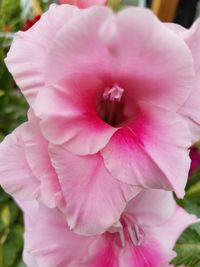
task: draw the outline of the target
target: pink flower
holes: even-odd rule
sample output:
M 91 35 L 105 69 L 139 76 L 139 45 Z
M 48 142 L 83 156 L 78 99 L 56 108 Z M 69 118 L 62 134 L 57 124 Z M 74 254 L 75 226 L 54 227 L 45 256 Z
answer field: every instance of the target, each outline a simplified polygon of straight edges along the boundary
M 106 4 L 107 0 L 59 0 L 59 3 L 62 4 L 69 4 L 78 6 L 80 8 L 85 8 L 95 5 L 102 5 Z
M 102 156 L 99 154 L 82 157 L 74 155 L 62 149 L 58 155 L 59 148 L 51 148 L 40 132 L 39 119 L 35 117 L 34 113 L 30 110 L 29 115 L 29 121 L 25 123 L 15 130 L 11 135 L 7 136 L 0 146 L 0 182 L 2 186 L 9 194 L 22 200 L 31 199 L 37 199 L 50 207 L 58 206 L 61 211 L 66 214 L 68 222 L 71 228 L 74 228 L 78 232 L 90 234 L 95 234 L 104 232 L 117 220 L 118 220 L 128 201 L 138 193 L 140 189 L 123 183 L 112 177 L 105 167 L 103 161 Z M 49 148 L 56 160 L 58 158 L 57 175 L 50 160 L 49 153 Z M 58 165 L 62 162 L 61 166 Z
M 187 214 L 184 210 L 176 205 L 173 199 L 172 193 L 160 190 L 144 190 L 128 204 L 119 222 L 117 223 L 105 233 L 101 235 L 86 237 L 74 234 L 67 226 L 63 217 L 56 209 L 50 209 L 41 205 L 36 202 L 30 203 L 20 203 L 25 213 L 25 221 L 26 225 L 25 238 L 25 247 L 24 256 L 27 263 L 31 261 L 34 267 L 64 267 L 68 266 L 79 267 L 120 267 L 124 266 L 147 267 L 167 267 L 175 254 L 172 250 L 177 239 L 185 228 L 196 221 L 195 216 Z
M 192 55 L 185 43 L 179 36 L 163 24 L 149 11 L 145 9 L 133 8 L 127 9 L 116 14 L 106 7 L 94 7 L 84 10 L 80 10 L 72 6 L 65 5 L 61 6 L 52 5 L 49 11 L 43 16 L 39 22 L 28 31 L 17 35 L 6 60 L 7 65 L 33 109 L 41 119 L 41 126 L 42 132 L 46 139 L 53 144 L 51 148 L 52 160 L 56 169 L 63 181 L 69 179 L 64 175 L 69 171 L 59 155 L 60 151 L 65 152 L 70 163 L 74 156 L 100 157 L 108 172 L 117 180 L 133 186 L 156 188 L 161 188 L 175 191 L 179 197 L 183 197 L 190 164 L 188 149 L 191 144 L 191 137 L 186 122 L 176 113 L 186 100 L 191 91 L 191 86 L 194 82 L 194 69 Z M 191 113 L 195 112 L 191 106 Z M 75 170 L 73 176 L 77 176 Z

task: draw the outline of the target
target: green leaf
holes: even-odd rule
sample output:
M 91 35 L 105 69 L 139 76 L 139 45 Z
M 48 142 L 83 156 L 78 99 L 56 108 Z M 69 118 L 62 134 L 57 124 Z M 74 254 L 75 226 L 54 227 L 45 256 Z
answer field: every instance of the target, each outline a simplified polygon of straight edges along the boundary
M 1 0 L 1 9 L 0 11 L 1 23 L 4 27 L 4 25 L 8 26 L 14 31 L 19 29 L 20 19 L 21 10 L 20 5 L 20 0 Z
M 11 214 L 10 220 L 11 224 L 14 224 L 18 218 L 19 214 L 19 209 L 13 201 L 14 200 L 10 200 L 9 202 L 10 216 Z
M 123 0 L 108 0 L 108 6 L 110 6 L 113 10 L 117 10 L 119 8 L 120 4 L 122 1 Z
M 2 209 L 1 216 L 2 222 L 3 222 L 5 226 L 9 226 L 11 218 L 10 210 L 8 205 L 6 205 L 5 207 L 4 205 L 3 211 Z
M 200 236 L 200 223 L 195 223 L 197 224 L 193 224 L 190 228 L 193 230 Z
M 23 240 L 22 236 L 23 232 L 23 228 L 21 225 L 17 224 L 12 228 L 11 229 L 8 235 L 8 237 L 3 247 L 3 266 L 6 267 L 11 267 L 16 261 L 18 257 L 18 255 L 21 250 L 23 246 Z
M 3 267 L 3 251 L 1 241 L 0 244 L 0 267 Z
M 19 267 L 27 267 L 23 261 L 20 261 L 18 265 L 16 266 Z
M 193 185 L 200 181 L 200 167 L 196 169 L 193 173 L 191 177 L 189 177 L 188 182 L 186 187 L 186 191 L 188 191 L 192 185 Z
M 198 217 L 200 217 L 200 206 L 198 204 L 194 203 L 189 200 L 185 198 L 186 199 L 179 199 L 178 198 L 177 203 L 187 211 L 192 214 L 194 214 Z
M 3 203 L 7 202 L 10 198 L 10 197 L 7 193 L 6 194 L 0 186 L 0 204 Z
M 199 267 L 200 265 L 200 234 L 194 229 L 190 227 L 184 232 L 177 242 L 177 243 L 174 250 L 176 251 L 177 255 L 175 259 L 171 262 L 176 266 L 185 265 L 185 266 L 194 267 Z
M 200 205 L 200 181 L 198 181 L 198 182 L 192 185 L 191 186 L 187 192 L 186 194 L 186 198 Z
M 4 91 L 0 89 L 0 97 L 6 94 L 5 93 Z

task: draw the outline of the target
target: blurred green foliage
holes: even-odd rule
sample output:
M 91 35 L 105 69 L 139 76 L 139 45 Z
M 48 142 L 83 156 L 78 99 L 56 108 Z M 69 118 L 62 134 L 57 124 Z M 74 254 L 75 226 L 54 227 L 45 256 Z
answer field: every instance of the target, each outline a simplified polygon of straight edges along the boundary
M 21 94 L 4 63 L 4 59 L 8 51 L 12 38 L 12 33 L 20 29 L 24 23 L 20 16 L 21 13 L 20 0 L 0 0 L 0 83 L 0 141 L 15 128 L 24 121 L 26 120 L 26 112 L 28 108 L 27 104 L 24 98 Z M 21 212 L 11 198 L 0 187 L 0 267 L 25 267 L 21 257 L 23 245 L 23 220 Z M 180 238 L 175 246 L 175 250 L 177 253 L 177 257 L 173 260 L 173 264 L 176 266 L 184 265 L 190 267 L 200 267 L 200 224 L 196 224 L 187 229 Z M 189 212 L 195 214 L 200 218 L 200 168 L 195 171 L 189 180 L 186 188 L 187 190 L 186 197 L 182 200 L 177 200 L 178 203 Z M 125 1 L 116 0 L 109 0 L 109 4 L 116 9 L 120 9 Z M 46 8 L 47 5 L 40 1 L 42 8 Z M 116 4 L 117 2 L 121 4 L 118 7 Z
M 22 265 L 21 254 L 23 246 L 23 224 L 22 215 L 20 211 L 16 205 L 8 195 L 0 188 L 0 267 L 20 267 L 24 265 Z
M 21 213 L 11 198 L 0 188 L 0 267 L 22 267 L 21 253 L 23 246 L 23 238 L 22 240 L 23 228 L 22 217 Z M 1 58 L 0 65 L 0 131 L 0 140 L 4 138 L 5 135 L 9 133 L 23 121 L 25 120 L 27 105 L 24 99 L 21 95 L 19 91 L 16 87 Z M 5 53 L 1 50 L 1 54 Z
M 0 140 L 4 138 L 3 137 L 9 133 L 23 121 L 25 121 L 26 117 L 27 104 L 18 89 L 15 85 L 11 76 L 6 68 L 2 59 L 1 58 L 0 65 L 1 70 L 0 77 L 0 130 Z
M 19 29 L 21 22 L 20 16 L 19 15 L 21 11 L 20 2 L 20 0 L 0 0 L 0 15 L 1 19 L 0 24 L 1 28 L 3 28 L 6 26 L 10 28 L 10 31 L 15 31 Z
M 16 31 L 20 29 L 22 23 L 20 20 L 20 6 L 18 0 L 0 0 L 0 32 L 2 33 L 0 37 L 0 141 L 15 128 L 26 119 L 27 104 L 13 80 L 4 63 L 4 59 L 8 51 L 11 40 L 5 31 L 7 30 Z M 17 206 L 9 196 L 0 188 L 0 267 L 26 267 L 22 261 L 23 237 L 23 221 L 21 212 Z
M 184 232 L 178 241 L 175 248 L 178 255 L 174 260 L 173 263 L 177 266 L 179 266 L 183 264 L 186 266 L 199 267 L 200 265 L 200 234 L 199 232 L 200 228 L 198 225 L 197 231 L 194 227 L 194 229 L 191 227 Z
M 184 265 L 190 267 L 200 267 L 200 223 L 197 223 L 188 228 L 182 235 L 176 244 L 175 249 L 177 253 L 177 257 L 173 260 L 173 264 L 176 266 Z M 185 198 L 181 200 L 177 200 L 178 204 L 188 211 L 190 213 L 195 214 L 200 219 L 200 167 L 196 169 L 189 179 L 186 189 L 186 194 Z

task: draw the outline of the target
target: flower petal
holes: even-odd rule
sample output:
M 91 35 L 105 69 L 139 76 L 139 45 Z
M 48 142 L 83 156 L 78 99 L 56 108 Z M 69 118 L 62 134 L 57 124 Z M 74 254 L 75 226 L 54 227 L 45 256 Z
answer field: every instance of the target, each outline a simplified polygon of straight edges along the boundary
M 33 229 L 35 224 L 37 216 L 38 218 L 38 213 L 39 203 L 36 201 L 23 201 L 17 200 L 17 203 L 19 206 L 26 214 L 24 217 L 24 222 L 26 230 L 25 231 L 24 242 L 23 259 L 25 263 L 26 263 L 28 267 L 39 267 L 34 256 L 30 254 L 29 249 L 29 247 L 32 241 L 32 237 L 36 236 L 35 235 L 35 233 Z M 29 237 L 30 235 L 30 238 L 26 238 Z
M 199 42 L 200 36 L 199 38 L 200 30 L 200 18 L 198 18 L 193 24 L 191 28 L 188 30 L 184 30 L 186 31 L 179 32 L 180 37 L 184 40 L 189 48 L 192 55 L 196 73 L 198 73 L 198 77 L 200 74 L 200 64 L 199 60 L 198 60 L 200 56 L 199 47 Z
M 200 82 L 200 72 L 199 72 L 196 77 L 195 82 L 193 86 L 193 89 L 190 95 L 183 105 L 182 105 L 178 111 L 179 114 L 184 117 L 188 124 L 190 128 L 190 130 L 192 134 L 192 142 L 194 143 L 200 140 L 200 108 L 199 104 L 200 94 L 200 90 L 199 86 Z
M 6 137 L 0 145 L 0 183 L 4 190 L 13 196 L 22 199 L 32 199 L 37 197 L 39 193 L 39 189 L 40 181 L 34 175 L 27 162 L 25 154 L 25 150 L 22 138 L 22 133 L 26 127 L 26 123 L 19 127 L 12 133 Z
M 178 34 L 181 34 L 187 31 L 187 29 L 180 25 L 175 23 L 164 23 L 165 27 L 166 26 L 171 30 Z
M 99 29 L 106 19 L 112 15 L 111 9 L 101 6 L 96 6 L 88 9 L 82 10 L 80 14 L 68 22 L 57 35 L 55 41 L 52 45 L 45 62 L 44 68 L 45 80 L 49 84 L 53 84 L 56 82 L 73 73 L 86 73 L 98 78 L 102 78 L 105 80 L 111 80 L 113 73 L 111 57 L 105 45 L 100 42 L 98 35 Z
M 49 11 L 45 13 L 37 23 L 29 30 L 24 32 L 20 32 L 16 34 L 14 41 L 9 52 L 5 61 L 8 68 L 14 77 L 15 80 L 30 104 L 32 105 L 38 92 L 44 86 L 45 82 L 43 73 L 44 69 L 44 62 L 50 48 L 53 39 L 57 33 L 62 27 L 68 21 L 79 12 L 76 7 L 67 5 L 63 6 L 51 5 Z
M 168 192 L 164 190 L 148 189 L 144 189 L 146 190 L 143 190 L 127 204 L 127 206 L 124 212 L 129 214 L 133 216 L 136 220 L 139 225 L 145 225 L 155 227 L 153 226 L 160 225 L 170 218 L 174 213 L 176 208 L 176 204 L 174 200 L 172 192 Z
M 90 156 L 83 156 L 85 157 L 76 156 L 70 153 L 65 149 L 59 146 L 50 146 L 50 152 L 51 158 L 59 178 L 63 193 L 67 203 L 66 209 L 68 222 L 71 228 L 75 230 L 75 232 L 88 235 L 99 234 L 105 231 L 114 223 L 119 219 L 128 201 L 139 192 L 139 189 L 122 183 L 113 178 L 107 170 L 105 169 L 102 157 L 98 154 Z
M 35 210 L 31 202 L 29 203 L 19 203 L 25 213 L 25 225 L 26 229 L 25 234 L 25 251 L 29 256 L 35 259 L 39 267 L 69 266 L 72 262 L 77 261 L 81 262 L 87 257 L 88 253 L 88 247 L 92 241 L 93 242 L 96 237 L 83 237 L 79 235 L 74 234 L 69 228 L 66 223 L 65 219 L 62 214 L 55 209 L 50 209 L 40 204 L 37 210 Z M 30 212 L 34 212 L 34 217 L 29 216 Z
M 184 121 L 176 114 L 143 102 L 144 103 L 140 103 L 140 109 L 135 120 L 132 124 L 121 129 L 115 133 L 106 147 L 100 152 L 104 158 L 106 168 L 110 171 L 113 176 L 121 181 L 134 185 L 149 188 L 170 190 L 174 190 L 179 197 L 183 197 L 184 193 L 184 189 L 187 179 L 190 165 L 189 152 L 188 150 L 191 144 L 189 131 Z
M 179 113 L 186 118 L 187 122 L 189 123 L 190 129 L 193 134 L 193 142 L 199 141 L 200 137 L 200 109 L 199 104 L 200 94 L 200 90 L 199 86 L 200 82 L 200 53 L 199 49 L 200 35 L 200 19 L 199 19 L 192 25 L 191 29 L 180 32 L 179 33 L 179 34 L 184 40 L 188 46 L 190 50 L 193 57 L 194 63 L 195 72 L 196 76 L 193 83 L 192 88 L 191 94 L 179 110 Z
M 176 206 L 176 209 L 173 216 L 167 221 L 162 225 L 156 227 L 152 227 L 152 228 L 148 230 L 151 232 L 150 234 L 153 238 L 159 242 L 161 246 L 165 249 L 166 253 L 168 251 L 172 251 L 176 242 L 184 230 L 192 224 L 196 223 L 197 219 L 194 215 L 188 214 L 185 210 L 178 206 Z M 149 234 L 148 231 L 147 234 Z M 174 256 L 173 254 L 172 257 Z
M 30 110 L 28 116 L 29 114 L 29 121 L 25 124 L 23 132 L 21 133 L 24 144 L 24 148 L 27 161 L 33 173 L 37 178 L 40 182 L 40 195 L 39 197 L 41 201 L 50 207 L 54 207 L 60 203 L 57 203 L 58 199 L 58 194 L 61 194 L 61 190 L 57 175 L 51 164 L 48 152 L 48 143 L 42 135 L 40 130 L 39 123 L 39 119 L 35 117 L 35 116 L 32 110 Z

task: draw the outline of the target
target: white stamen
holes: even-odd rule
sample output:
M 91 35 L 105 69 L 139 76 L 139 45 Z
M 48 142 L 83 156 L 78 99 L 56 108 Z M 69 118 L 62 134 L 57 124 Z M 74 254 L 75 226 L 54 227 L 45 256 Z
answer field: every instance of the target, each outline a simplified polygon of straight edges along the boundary
M 134 224 L 136 234 L 138 241 L 140 237 L 141 236 L 139 228 L 137 224 Z
M 122 247 L 125 247 L 125 238 L 124 233 L 122 228 L 119 232 L 121 243 Z
M 138 240 L 137 240 L 135 235 L 133 231 L 131 226 L 128 226 L 128 231 L 132 242 L 134 246 L 137 246 L 138 242 Z
M 113 102 L 116 101 L 120 102 L 124 91 L 124 89 L 119 87 L 116 83 L 111 89 L 107 88 L 104 92 L 103 94 L 103 98 L 106 100 L 108 99 Z
M 144 237 L 144 233 L 141 228 L 138 228 L 140 227 L 136 224 L 134 224 L 134 228 L 137 239 L 137 245 L 140 246 L 142 242 Z

